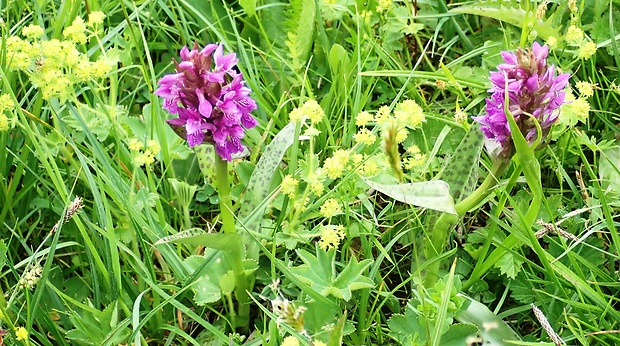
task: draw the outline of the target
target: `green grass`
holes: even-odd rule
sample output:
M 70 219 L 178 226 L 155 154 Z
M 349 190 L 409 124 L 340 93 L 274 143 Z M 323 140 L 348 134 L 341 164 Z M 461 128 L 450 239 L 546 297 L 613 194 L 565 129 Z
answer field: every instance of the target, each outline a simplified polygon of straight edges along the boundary
M 568 2 L 550 1 L 541 20 L 536 17 L 541 1 L 415 2 L 354 1 L 175 1 L 13 1 L 0 4 L 0 92 L 13 107 L 2 111 L 10 126 L 0 133 L 0 327 L 7 345 L 209 345 L 240 344 L 291 345 L 291 336 L 303 345 L 462 345 L 469 336 L 507 346 L 506 338 L 524 344 L 554 343 L 532 311 L 531 303 L 542 310 L 556 334 L 569 345 L 615 345 L 620 343 L 620 235 L 619 231 L 620 161 L 619 73 L 620 49 L 614 39 L 620 32 L 617 1 L 578 1 L 573 13 Z M 571 75 L 571 92 L 579 99 L 578 81 L 594 83 L 593 96 L 583 97 L 590 106 L 588 119 L 579 119 L 579 100 L 563 106 L 561 121 L 551 129 L 551 140 L 537 151 L 515 138 L 516 154 L 497 174 L 481 200 L 466 206 L 456 203 L 459 217 L 441 216 L 435 197 L 449 193 L 424 182 L 441 179 L 468 195 L 493 171 L 494 161 L 482 145 L 457 150 L 476 116 L 483 115 L 490 74 L 502 60 L 499 53 L 550 41 L 550 35 L 557 40 L 547 60 Z M 160 78 L 173 71 L 181 47 L 222 42 L 227 53 L 236 52 L 239 68 L 259 108 L 251 114 L 260 122 L 243 139 L 251 154 L 230 164 L 232 210 L 240 237 L 218 232 L 232 223 L 220 209 L 216 171 L 203 172 L 199 164 L 213 162 L 188 147 L 164 122 L 173 116 L 161 108 L 162 100 L 153 93 Z M 69 57 L 55 63 L 52 47 L 32 56 L 16 55 L 14 36 L 23 39 L 22 29 L 34 23 L 45 30 L 39 42 L 67 40 L 62 33 L 78 17 L 86 20 L 93 10 L 107 14 L 87 41 L 73 45 L 86 60 L 110 59 L 110 67 L 103 76 L 78 77 L 78 65 L 63 71 L 73 82 L 62 89 L 63 76 L 43 74 L 51 64 L 67 64 Z M 386 127 L 372 123 L 365 126 L 378 137 L 372 146 L 356 143 L 356 116 L 364 110 L 375 114 L 384 105 L 398 111 L 405 100 L 415 100 L 426 117 L 399 145 Z M 317 101 L 326 115 L 321 121 L 297 123 L 274 139 L 289 123 L 291 112 L 309 99 Z M 405 150 L 414 144 L 426 156 L 421 165 L 404 169 L 402 183 L 418 183 L 417 187 L 399 185 L 397 169 L 389 163 L 414 156 Z M 237 260 L 242 260 L 250 291 L 249 318 L 244 317 L 239 301 Z M 328 252 L 319 247 L 327 225 L 342 226 L 342 240 Z M 362 177 L 407 193 L 410 204 L 400 202 L 365 183 Z M 330 176 L 329 161 L 340 150 L 351 150 L 334 163 L 344 163 L 342 173 Z M 281 183 L 287 174 L 298 180 L 297 194 L 285 195 Z M 71 219 L 62 218 L 76 196 L 83 198 L 83 207 Z M 566 33 L 571 24 L 583 30 L 586 41 L 572 43 Z M 587 40 L 597 44 L 596 53 L 587 59 L 578 55 Z M 341 210 L 325 218 L 321 207 L 333 198 Z M 535 237 L 545 224 L 561 228 L 563 232 Z M 153 150 L 152 163 L 141 165 L 145 150 Z M 32 272 L 37 279 L 30 289 L 22 285 Z M 212 234 L 180 233 L 189 229 L 211 230 Z M 304 135 L 310 125 L 320 132 L 313 138 Z M 466 122 L 454 118 L 458 110 L 467 113 Z M 45 88 L 59 88 L 60 94 L 48 96 Z M 17 336 L 22 327 L 30 333 L 27 338 Z M 324 190 L 311 192 L 318 180 Z

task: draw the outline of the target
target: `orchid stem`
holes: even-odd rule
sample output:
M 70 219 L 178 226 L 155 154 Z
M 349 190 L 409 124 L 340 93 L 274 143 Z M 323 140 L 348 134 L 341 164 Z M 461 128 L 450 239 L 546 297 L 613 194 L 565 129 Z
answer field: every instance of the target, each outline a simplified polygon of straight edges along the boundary
M 471 193 L 468 197 L 456 204 L 455 208 L 457 215 L 446 213 L 442 213 L 433 226 L 430 236 L 425 245 L 424 252 L 425 258 L 431 262 L 428 266 L 426 273 L 425 282 L 426 287 L 432 287 L 439 278 L 440 262 L 436 257 L 442 254 L 449 234 L 462 216 L 473 209 L 493 191 L 492 187 L 496 185 L 500 176 L 509 165 L 509 161 L 497 160 L 489 174 L 477 189 Z
M 239 305 L 237 314 L 231 308 L 231 321 L 233 321 L 233 328 L 239 328 L 241 333 L 247 333 L 249 329 L 250 302 L 248 281 L 243 263 L 244 255 L 240 238 L 237 245 L 228 251 L 231 260 L 231 264 L 235 279 L 235 289 L 234 293 Z M 228 162 L 215 153 L 215 167 L 220 205 L 220 211 L 223 232 L 227 234 L 236 234 L 235 219 L 232 210 L 232 203 L 230 193 L 230 187 L 228 171 Z

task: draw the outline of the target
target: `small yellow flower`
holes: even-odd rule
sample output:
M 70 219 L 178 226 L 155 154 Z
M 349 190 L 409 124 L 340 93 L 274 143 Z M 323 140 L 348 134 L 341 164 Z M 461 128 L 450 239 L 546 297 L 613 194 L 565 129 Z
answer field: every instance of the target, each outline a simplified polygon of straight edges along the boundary
M 15 107 L 13 102 L 9 94 L 3 94 L 1 95 L 0 96 L 0 112 L 4 112 L 5 110 L 12 111 Z
M 28 336 L 29 334 L 27 330 L 23 327 L 17 327 L 15 330 L 16 339 L 19 341 L 23 341 L 28 340 Z
M 397 105 L 394 114 L 395 117 L 398 121 L 401 126 L 409 126 L 414 128 L 418 127 L 421 123 L 425 121 L 425 116 L 421 107 L 413 100 L 405 100 Z
M 582 97 L 581 97 L 577 99 L 572 103 L 573 112 L 578 119 L 579 121 L 584 122 L 588 118 L 589 114 L 591 108 L 590 105 L 586 99 Z
M 372 159 L 370 159 L 365 161 L 361 168 L 361 172 L 363 176 L 371 177 L 379 173 L 380 169 L 380 168 L 376 161 Z
M 580 81 L 576 83 L 576 87 L 578 90 L 581 96 L 588 97 L 589 97 L 593 96 L 594 90 L 594 85 L 588 82 L 584 81 Z
M 576 45 L 580 44 L 582 39 L 583 39 L 584 34 L 583 30 L 578 27 L 574 25 L 570 25 L 565 34 L 565 39 L 570 43 Z
M 373 115 L 366 111 L 361 111 L 356 117 L 356 125 L 359 126 L 366 126 L 368 123 L 373 121 L 374 119 Z
M 135 156 L 134 162 L 137 166 L 141 166 L 145 165 L 148 166 L 154 163 L 154 157 L 151 151 L 147 149 L 146 151 Z
M 143 146 L 143 142 L 136 138 L 130 138 L 128 141 L 128 148 L 132 151 L 138 151 L 142 150 Z
M 378 4 L 376 8 L 377 12 L 382 12 L 386 11 L 390 8 L 392 4 L 392 0 L 378 0 Z
M 289 117 L 290 121 L 296 121 L 294 122 L 300 121 L 302 120 L 304 115 L 303 111 L 299 108 L 295 108 L 289 113 Z
M 426 160 L 426 155 L 425 155 L 421 153 L 417 153 L 411 157 L 406 158 L 404 161 L 404 167 L 409 170 L 415 169 L 414 168 L 422 165 Z
M 327 251 L 331 249 L 336 248 L 340 245 L 340 241 L 345 237 L 344 231 L 344 227 L 341 225 L 336 226 L 330 225 L 320 227 L 322 228 L 320 236 L 320 240 L 318 242 L 319 247 L 323 250 Z
M 287 336 L 283 341 L 281 345 L 282 346 L 299 346 L 299 341 L 296 337 L 292 336 Z
M 312 346 L 327 346 L 327 344 L 319 340 L 315 340 L 312 342 Z
M 377 124 L 381 125 L 387 121 L 390 117 L 391 112 L 389 107 L 387 106 L 383 106 L 378 109 L 378 110 L 375 116 L 375 120 Z
M 580 47 L 578 54 L 579 58 L 586 59 L 588 59 L 596 53 L 597 48 L 595 43 L 590 41 L 588 41 Z
M 553 49 L 557 47 L 557 42 L 558 44 L 557 38 L 553 36 L 549 36 L 546 41 L 546 44 L 550 47 L 548 48 Z
M 546 12 L 547 7 L 547 3 L 548 2 L 544 1 L 537 7 L 536 16 L 538 20 L 544 20 Z
M 12 126 L 11 120 L 3 113 L 0 113 L 0 132 L 8 131 Z
M 320 214 L 325 218 L 330 218 L 339 213 L 342 212 L 341 206 L 339 202 L 335 199 L 333 198 L 329 198 L 331 199 L 326 200 L 322 206 L 320 208 Z
M 88 16 L 88 25 L 93 26 L 97 24 L 102 24 L 104 19 L 106 18 L 106 15 L 101 11 L 92 11 Z
M 313 100 L 309 100 L 304 103 L 303 107 L 307 116 L 308 116 L 313 124 L 321 122 L 325 115 L 323 110 L 317 102 L 317 101 Z
M 310 191 L 317 196 L 323 195 L 322 194 L 324 190 L 324 186 L 322 182 L 318 180 L 314 180 L 316 181 L 312 181 L 309 185 L 310 187 Z
M 296 193 L 299 182 L 298 180 L 294 178 L 290 175 L 286 175 L 283 179 L 281 185 L 282 193 L 283 193 L 287 195 L 291 198 L 295 198 L 294 197 Z
M 358 133 L 353 136 L 356 143 L 361 144 L 368 145 L 372 145 L 376 140 L 376 135 L 369 130 L 365 128 L 363 128 L 358 131 Z
M 29 38 L 35 39 L 41 37 L 44 33 L 44 29 L 37 25 L 31 24 L 22 29 L 22 35 Z
M 398 130 L 395 139 L 399 144 L 405 141 L 407 138 L 409 134 L 409 131 L 405 128 Z
M 63 31 L 63 37 L 67 38 L 74 43 L 78 43 L 82 44 L 86 43 L 87 39 L 85 32 L 86 32 L 86 25 L 81 17 L 76 17 L 72 24 Z
M 456 111 L 454 115 L 454 118 L 457 123 L 465 123 L 467 120 L 468 116 L 466 112 L 460 109 Z
M 161 148 L 160 144 L 155 140 L 148 140 L 146 143 L 146 148 L 151 151 L 153 155 L 157 155 L 160 152 Z

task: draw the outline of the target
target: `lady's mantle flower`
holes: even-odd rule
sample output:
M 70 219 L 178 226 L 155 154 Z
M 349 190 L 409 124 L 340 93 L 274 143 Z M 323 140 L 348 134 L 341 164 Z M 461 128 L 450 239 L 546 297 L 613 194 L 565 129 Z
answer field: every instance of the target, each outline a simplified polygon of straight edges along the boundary
M 210 44 L 200 51 L 196 43 L 191 51 L 186 46 L 180 51 L 181 63 L 175 61 L 177 73 L 164 76 L 159 82 L 160 86 L 155 93 L 165 99 L 162 107 L 173 114 L 177 114 L 178 118 L 167 120 L 168 124 L 176 128 L 184 127 L 187 134 L 186 138 L 190 147 L 206 142 L 214 144 L 217 153 L 224 159 L 232 161 L 232 154 L 243 152 L 243 147 L 240 141 L 245 136 L 245 130 L 256 126 L 257 121 L 249 114 L 257 108 L 255 101 L 249 96 L 251 90 L 244 85 L 243 76 L 234 68 L 238 61 L 235 53 L 224 55 L 222 45 Z
M 520 49 L 515 53 L 501 52 L 505 63 L 498 65 L 498 71 L 491 73 L 490 79 L 494 86 L 488 91 L 493 93 L 491 97 L 486 100 L 486 114 L 473 119 L 481 124 L 481 128 L 487 139 L 497 142 L 501 147 L 500 156 L 511 157 L 513 150 L 513 144 L 504 104 L 506 93 L 508 93 L 508 109 L 514 118 L 517 125 L 528 142 L 533 143 L 537 137 L 535 121 L 538 122 L 542 131 L 541 138 L 545 138 L 549 131 L 551 126 L 559 117 L 559 108 L 565 101 L 565 94 L 564 90 L 568 83 L 569 74 L 561 74 L 555 77 L 555 65 L 547 66 L 548 47 L 534 42 L 531 50 Z
M 29 335 L 28 331 L 23 327 L 17 327 L 15 330 L 16 339 L 19 341 L 24 341 L 28 339 L 28 335 Z

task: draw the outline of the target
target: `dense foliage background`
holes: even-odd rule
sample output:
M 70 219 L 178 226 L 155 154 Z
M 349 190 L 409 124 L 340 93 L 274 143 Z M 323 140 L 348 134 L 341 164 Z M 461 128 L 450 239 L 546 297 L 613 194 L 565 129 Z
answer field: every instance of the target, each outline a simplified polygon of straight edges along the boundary
M 615 345 L 619 343 L 620 236 L 617 219 L 620 193 L 619 98 L 620 30 L 618 0 L 528 1 L 262 0 L 231 2 L 191 0 L 85 1 L 14 0 L 0 3 L 0 291 L 0 320 L 5 344 L 60 345 L 222 345 L 226 344 L 309 345 L 423 345 L 508 344 L 506 340 L 521 340 L 521 344 L 577 344 Z M 182 46 L 219 42 L 239 59 L 238 66 L 259 108 L 251 114 L 260 122 L 243 139 L 250 153 L 229 166 L 238 232 L 243 235 L 244 264 L 251 293 L 249 320 L 233 322 L 238 303 L 227 255 L 226 243 L 200 242 L 200 229 L 218 232 L 221 223 L 217 183 L 209 148 L 191 149 L 164 121 L 173 117 L 161 108 L 162 100 L 153 93 L 161 76 L 173 71 Z M 571 76 L 564 107 L 546 142 L 535 150 L 522 148 L 492 184 L 483 201 L 464 210 L 439 247 L 430 248 L 433 226 L 452 202 L 432 200 L 434 190 L 400 190 L 404 184 L 445 179 L 456 202 L 474 190 L 495 166 L 471 118 L 484 113 L 490 74 L 503 60 L 499 52 L 531 47 L 534 41 L 550 46 L 548 62 Z M 379 118 L 417 115 L 389 134 Z M 387 184 L 416 201 L 410 205 L 385 192 Z M 257 161 L 269 156 L 273 172 L 258 169 Z M 477 142 L 465 154 L 457 149 L 463 139 Z M 269 151 L 267 144 L 282 148 L 281 158 Z M 187 229 L 180 240 L 161 239 Z

